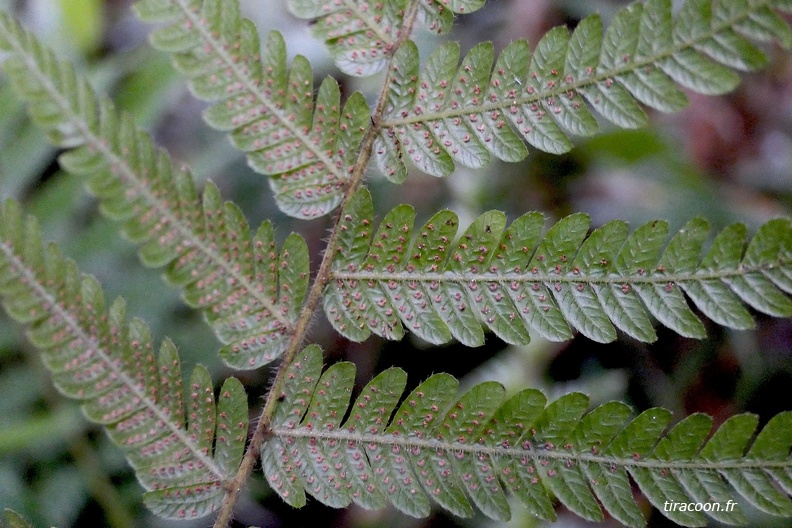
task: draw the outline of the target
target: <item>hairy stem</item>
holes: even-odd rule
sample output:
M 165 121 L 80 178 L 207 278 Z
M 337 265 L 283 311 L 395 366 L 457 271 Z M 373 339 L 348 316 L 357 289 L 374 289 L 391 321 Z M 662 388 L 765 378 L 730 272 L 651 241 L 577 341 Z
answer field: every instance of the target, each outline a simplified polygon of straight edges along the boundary
M 260 454 L 260 447 L 270 433 L 270 425 L 278 403 L 278 395 L 282 392 L 288 370 L 301 348 L 312 316 L 322 297 L 322 293 L 331 278 L 330 270 L 337 247 L 343 211 L 348 201 L 362 183 L 368 163 L 372 154 L 374 142 L 381 127 L 380 122 L 385 110 L 389 83 L 383 82 L 377 103 L 371 115 L 371 121 L 359 151 L 354 171 L 346 185 L 343 200 L 338 210 L 332 231 L 324 251 L 319 270 L 293 331 L 289 346 L 283 355 L 274 380 L 266 399 L 255 430 L 241 464 L 234 478 L 228 485 L 226 497 L 214 524 L 215 528 L 224 528 L 229 526 L 243 486 L 249 477 Z M 410 36 L 414 27 L 418 11 L 418 0 L 412 0 L 405 14 L 405 23 L 391 52 L 392 55 Z

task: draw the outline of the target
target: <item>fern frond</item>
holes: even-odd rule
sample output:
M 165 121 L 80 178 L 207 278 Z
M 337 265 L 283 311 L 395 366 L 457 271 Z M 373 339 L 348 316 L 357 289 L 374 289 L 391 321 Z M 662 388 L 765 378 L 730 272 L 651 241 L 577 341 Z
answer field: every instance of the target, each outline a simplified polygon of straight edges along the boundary
M 9 509 L 4 509 L 4 518 L 5 522 L 4 526 L 8 528 L 34 528 L 26 519 L 16 512 Z
M 390 71 L 389 105 L 375 147 L 379 168 L 390 179 L 399 183 L 406 177 L 405 158 L 426 173 L 441 177 L 453 172 L 456 163 L 473 168 L 483 167 L 493 155 L 505 161 L 520 161 L 528 152 L 522 140 L 549 153 L 564 153 L 573 147 L 567 134 L 586 136 L 596 133 L 599 125 L 588 106 L 619 127 L 633 128 L 645 125 L 647 118 L 639 103 L 667 113 L 684 108 L 688 100 L 677 84 L 703 94 L 720 94 L 734 89 L 740 78 L 730 69 L 753 70 L 767 63 L 766 56 L 745 37 L 763 41 L 774 40 L 786 48 L 792 47 L 792 30 L 772 9 L 792 10 L 787 1 L 771 0 L 688 0 L 677 15 L 672 17 L 671 0 L 645 0 L 621 9 L 606 32 L 597 14 L 582 20 L 571 34 L 561 26 L 545 34 L 531 56 L 527 41 L 515 41 L 503 50 L 493 68 L 494 54 L 492 44 L 483 43 L 473 47 L 457 69 L 460 53 L 457 43 L 449 43 L 435 50 L 420 73 L 417 47 L 409 42 L 396 52 Z
M 232 478 L 240 464 L 247 438 L 247 400 L 241 383 L 232 377 L 224 383 L 217 403 L 208 370 L 200 366 L 194 370 L 188 388 L 183 389 L 179 358 L 175 346 L 168 339 L 162 343 L 158 354 L 153 353 L 149 328 L 137 318 L 127 322 L 124 299 L 118 299 L 106 310 L 102 289 L 93 277 L 81 275 L 73 261 L 64 258 L 55 244 L 42 247 L 39 225 L 33 218 L 23 219 L 17 204 L 10 200 L 0 206 L 0 290 L 5 310 L 16 320 L 29 325 L 28 337 L 39 350 L 56 386 L 64 395 L 81 401 L 84 413 L 91 421 L 104 425 L 110 437 L 123 449 L 146 491 L 145 502 L 156 514 L 169 518 L 202 517 L 218 508 L 225 494 L 224 482 Z
M 665 221 L 653 221 L 629 233 L 626 222 L 613 221 L 589 233 L 589 218 L 578 213 L 560 220 L 542 237 L 544 218 L 538 213 L 527 213 L 507 227 L 505 214 L 493 210 L 477 218 L 455 243 L 459 218 L 451 211 L 441 211 L 416 230 L 414 208 L 402 204 L 388 213 L 375 231 L 371 196 L 365 189 L 353 196 L 343 214 L 342 234 L 324 300 L 324 309 L 333 326 L 346 337 L 359 342 L 372 332 L 388 339 L 401 339 L 405 327 L 431 343 L 444 343 L 454 338 L 471 347 L 483 344 L 482 323 L 510 344 L 527 344 L 530 329 L 553 341 L 572 338 L 570 326 L 596 342 L 612 342 L 617 336 L 614 326 L 642 342 L 657 339 L 650 316 L 685 337 L 704 338 L 704 326 L 685 301 L 685 293 L 701 312 L 718 324 L 737 329 L 751 328 L 754 323 L 743 302 L 759 311 L 777 317 L 792 317 L 792 254 L 792 222 L 788 219 L 775 219 L 763 225 L 745 249 L 746 228 L 736 224 L 720 232 L 702 259 L 702 249 L 710 229 L 705 219 L 693 219 L 668 242 L 669 228 Z
M 330 3 L 319 0 L 289 0 L 289 8 L 296 17 L 313 20 L 312 29 L 315 36 L 326 43 L 337 65 L 344 73 L 360 77 L 372 75 L 384 69 L 397 43 L 401 32 L 413 29 L 405 26 L 414 16 L 421 26 L 430 31 L 438 33 L 448 33 L 453 23 L 454 13 L 470 13 L 482 8 L 485 0 L 455 0 L 451 2 L 436 0 L 390 0 L 375 2 L 364 0 L 346 0 Z
M 692 415 L 668 429 L 672 413 L 662 408 L 649 409 L 631 420 L 629 406 L 618 402 L 607 403 L 587 413 L 588 397 L 574 392 L 549 403 L 538 390 L 526 389 L 504 401 L 505 388 L 494 382 L 484 382 L 458 398 L 458 380 L 447 374 L 433 375 L 403 399 L 407 374 L 393 367 L 370 381 L 350 408 L 355 369 L 351 363 L 337 363 L 322 373 L 322 354 L 316 346 L 305 349 L 289 371 L 291 382 L 285 387 L 268 439 L 262 448 L 262 465 L 270 486 L 291 506 L 304 506 L 306 492 L 324 504 L 341 508 L 353 502 L 370 509 L 382 508 L 389 501 L 406 514 L 422 518 L 430 513 L 430 497 L 457 516 L 468 517 L 474 512 L 469 499 L 486 515 L 501 522 L 510 519 L 510 510 L 504 491 L 510 491 L 534 516 L 551 520 L 555 517 L 550 491 L 571 511 L 590 521 L 603 520 L 603 509 L 623 524 L 636 527 L 645 526 L 645 519 L 633 497 L 631 477 L 651 504 L 676 523 L 685 526 L 704 526 L 708 519 L 699 511 L 663 508 L 664 503 L 718 503 L 722 509 L 706 513 L 714 519 L 728 524 L 745 524 L 747 519 L 734 501 L 739 495 L 757 508 L 772 515 L 792 517 L 792 460 L 788 454 L 792 445 L 792 411 L 776 415 L 755 437 L 758 417 L 746 414 L 731 417 L 710 436 L 713 419 L 703 414 Z
M 157 48 L 174 53 L 174 65 L 190 79 L 190 86 L 197 97 L 216 103 L 203 114 L 211 126 L 229 133 L 233 146 L 247 153 L 249 165 L 257 172 L 270 176 L 270 183 L 279 207 L 287 214 L 300 218 L 311 218 L 329 213 L 340 203 L 369 120 L 369 109 L 361 93 L 353 94 L 342 108 L 339 87 L 335 80 L 328 78 L 320 86 L 315 105 L 313 98 L 313 80 L 310 63 L 299 55 L 288 69 L 285 42 L 278 32 L 270 33 L 262 55 L 254 23 L 240 16 L 238 0 L 143 0 L 135 4 L 141 19 L 168 24 L 152 34 L 152 44 Z
M 276 359 L 285 348 L 308 286 L 308 255 L 306 243 L 297 235 L 289 236 L 279 256 L 275 245 L 272 225 L 266 221 L 253 236 L 241 211 L 232 203 L 223 203 L 216 185 L 208 184 L 201 198 L 196 192 L 192 177 L 186 170 L 174 168 L 168 156 L 155 148 L 149 135 L 136 128 L 130 116 L 117 112 L 109 101 L 99 101 L 89 84 L 67 64 L 58 62 L 52 52 L 5 14 L 0 13 L 0 48 L 10 53 L 3 66 L 21 98 L 29 102 L 32 117 L 56 145 L 68 148 L 79 147 L 61 156 L 59 161 L 68 170 L 88 177 L 88 186 L 101 201 L 102 212 L 122 223 L 125 234 L 133 241 L 142 245 L 138 255 L 145 264 L 154 267 L 167 266 L 166 280 L 183 290 L 185 300 L 190 306 L 201 309 L 220 340 L 226 344 L 220 354 L 230 366 L 244 369 L 257 367 Z

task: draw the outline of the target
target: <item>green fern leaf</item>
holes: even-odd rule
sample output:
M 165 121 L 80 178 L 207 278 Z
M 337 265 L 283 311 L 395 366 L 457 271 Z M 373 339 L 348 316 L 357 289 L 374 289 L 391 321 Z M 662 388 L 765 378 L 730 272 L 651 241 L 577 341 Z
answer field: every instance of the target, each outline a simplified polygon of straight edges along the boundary
M 412 30 L 412 21 L 418 21 L 424 28 L 437 33 L 447 33 L 451 28 L 454 13 L 470 13 L 482 8 L 485 0 L 455 0 L 450 2 L 434 0 L 390 0 L 373 3 L 361 0 L 346 0 L 342 2 L 329 3 L 316 0 L 289 0 L 289 8 L 296 17 L 313 20 L 312 29 L 315 36 L 326 43 L 337 65 L 344 73 L 360 77 L 374 75 L 385 68 L 403 32 Z
M 316 37 L 325 41 L 338 67 L 347 74 L 361 77 L 376 74 L 388 65 L 388 50 L 394 48 L 404 24 L 404 17 L 407 12 L 409 0 L 396 0 L 374 3 L 352 0 L 330 4 L 316 0 L 289 0 L 289 8 L 295 16 L 306 19 L 313 19 L 312 30 Z
M 540 150 L 558 154 L 573 148 L 568 135 L 591 136 L 599 129 L 590 107 L 619 127 L 634 128 L 645 125 L 647 118 L 639 103 L 667 113 L 682 109 L 688 101 L 677 85 L 705 94 L 720 94 L 734 89 L 740 79 L 731 69 L 752 70 L 767 64 L 766 56 L 745 37 L 761 41 L 775 41 L 787 48 L 792 47 L 792 30 L 773 10 L 790 10 L 788 3 L 774 0 L 736 1 L 688 0 L 677 15 L 672 17 L 671 0 L 648 0 L 634 3 L 620 10 L 606 31 L 597 14 L 584 19 L 571 34 L 564 28 L 555 28 L 544 35 L 531 56 L 527 41 L 515 41 L 504 49 L 493 68 L 494 54 L 490 43 L 478 44 L 459 64 L 459 46 L 451 42 L 434 51 L 420 72 L 417 47 L 409 42 L 396 51 L 389 72 L 389 102 L 375 146 L 379 168 L 391 181 L 402 182 L 406 175 L 405 158 L 426 173 L 442 177 L 452 172 L 457 164 L 473 168 L 484 166 L 493 155 L 505 161 L 517 161 L 528 155 L 523 140 Z
M 792 515 L 790 479 L 792 436 L 792 412 L 778 414 L 754 437 L 758 419 L 752 415 L 738 415 L 728 420 L 709 437 L 713 419 L 696 413 L 670 428 L 671 412 L 653 408 L 630 420 L 630 409 L 622 403 L 609 402 L 587 413 L 588 397 L 578 393 L 568 394 L 549 404 L 539 391 L 527 389 L 504 401 L 505 389 L 495 382 L 480 383 L 458 398 L 458 382 L 446 373 L 432 376 L 403 398 L 407 375 L 396 367 L 385 371 L 369 383 L 350 407 L 350 397 L 356 369 L 350 363 L 339 363 L 322 372 L 321 350 L 315 346 L 306 348 L 288 370 L 292 381 L 280 395 L 281 402 L 261 454 L 264 473 L 275 491 L 293 507 L 305 505 L 306 492 L 324 504 L 341 507 L 353 502 L 367 508 L 382 508 L 387 499 L 402 511 L 417 518 L 430 514 L 429 496 L 446 509 L 460 516 L 472 516 L 473 504 L 490 518 L 506 522 L 512 515 L 504 491 L 512 492 L 532 515 L 552 521 L 555 517 L 550 492 L 569 509 L 589 521 L 603 520 L 603 510 L 627 526 L 641 527 L 646 521 L 634 498 L 630 478 L 656 508 L 673 521 L 684 526 L 704 526 L 708 518 L 700 511 L 664 507 L 666 502 L 716 504 L 720 507 L 705 514 L 726 524 L 745 524 L 746 519 L 735 499 L 742 497 L 764 512 L 782 516 Z
M 4 522 L 3 526 L 10 528 L 34 528 L 26 519 L 16 512 L 9 509 L 4 509 Z
M 405 327 L 427 341 L 438 344 L 454 338 L 471 347 L 484 342 L 482 324 L 508 343 L 526 344 L 531 330 L 554 342 L 571 338 L 571 327 L 598 343 L 616 340 L 616 328 L 642 341 L 656 340 L 651 317 L 685 337 L 703 338 L 706 330 L 688 305 L 685 292 L 700 311 L 718 324 L 739 329 L 751 328 L 754 322 L 743 304 L 775 317 L 792 317 L 790 278 L 792 274 L 792 224 L 788 219 L 773 220 L 762 226 L 745 249 L 745 226 L 733 225 L 719 234 L 702 260 L 701 252 L 710 228 L 703 219 L 694 219 L 668 241 L 668 224 L 660 220 L 643 225 L 630 234 L 625 223 L 616 220 L 589 233 L 589 218 L 579 213 L 560 220 L 541 238 L 543 218 L 532 212 L 516 220 L 507 230 L 504 213 L 490 212 L 478 217 L 456 242 L 458 220 L 454 212 L 442 211 L 414 230 L 415 212 L 404 204 L 387 214 L 377 230 L 373 229 L 373 208 L 368 190 L 361 190 L 351 199 L 343 214 L 342 234 L 324 299 L 325 312 L 336 330 L 352 340 L 362 341 L 372 332 L 387 339 L 401 339 Z
M 194 371 L 188 388 L 183 390 L 179 359 L 174 345 L 168 339 L 162 343 L 158 354 L 154 353 L 148 327 L 140 320 L 127 321 L 124 300 L 118 299 L 106 310 L 103 292 L 94 277 L 81 275 L 72 261 L 63 258 L 54 243 L 42 248 L 39 226 L 33 218 L 23 220 L 17 203 L 10 201 L 0 206 L 0 292 L 5 310 L 15 319 L 29 325 L 28 337 L 41 350 L 44 363 L 51 372 L 55 385 L 64 395 L 82 401 L 84 414 L 92 421 L 104 425 L 113 441 L 122 448 L 146 491 L 145 502 L 155 514 L 168 518 L 204 517 L 219 507 L 225 495 L 224 483 L 233 477 L 241 461 L 247 438 L 247 400 L 240 381 L 230 377 L 222 386 L 217 406 L 212 382 L 205 368 L 199 366 Z M 182 401 L 184 392 L 189 411 Z
M 270 183 L 279 207 L 287 214 L 300 218 L 311 218 L 329 213 L 341 202 L 344 186 L 355 163 L 363 132 L 368 125 L 370 112 L 362 94 L 353 94 L 342 108 L 337 81 L 329 79 L 322 83 L 315 105 L 313 98 L 313 78 L 309 62 L 299 55 L 288 69 L 286 58 L 286 45 L 278 32 L 270 33 L 261 54 L 258 35 L 252 22 L 240 16 L 238 0 L 142 0 L 135 5 L 138 13 L 143 20 L 167 24 L 154 32 L 151 39 L 155 47 L 174 53 L 174 65 L 190 79 L 190 86 L 197 97 L 216 103 L 205 111 L 205 119 L 213 127 L 228 132 L 235 147 L 247 153 L 250 166 L 257 172 L 270 176 Z M 303 2 L 305 9 L 310 9 L 310 4 Z
M 130 116 L 117 112 L 109 101 L 100 102 L 87 82 L 68 65 L 61 63 L 29 33 L 6 15 L 0 13 L 0 47 L 10 53 L 3 67 L 20 95 L 29 102 L 31 115 L 57 145 L 64 148 L 79 147 L 60 156 L 60 164 L 71 172 L 86 176 L 90 190 L 99 198 L 103 213 L 122 223 L 124 232 L 132 241 L 141 244 L 139 256 L 147 266 L 167 266 L 166 280 L 183 289 L 185 302 L 204 311 L 207 320 L 225 346 L 221 351 L 224 361 L 232 367 L 243 369 L 255 368 L 278 358 L 287 345 L 290 332 L 307 290 L 308 262 L 307 248 L 303 240 L 295 235 L 288 238 L 279 256 L 275 245 L 272 225 L 267 221 L 253 235 L 240 210 L 232 203 L 223 203 L 216 185 L 208 184 L 201 198 L 196 192 L 191 174 L 175 167 L 166 154 L 156 149 L 150 137 L 135 126 Z

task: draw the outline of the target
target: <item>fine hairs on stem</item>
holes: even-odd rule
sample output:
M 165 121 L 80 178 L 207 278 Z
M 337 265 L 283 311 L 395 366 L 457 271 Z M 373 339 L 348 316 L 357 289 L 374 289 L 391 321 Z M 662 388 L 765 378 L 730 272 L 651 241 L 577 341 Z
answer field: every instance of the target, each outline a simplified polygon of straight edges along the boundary
M 428 517 L 435 506 L 463 518 L 479 512 L 496 521 L 509 521 L 516 505 L 542 520 L 554 521 L 560 507 L 595 523 L 609 516 L 627 526 L 645 526 L 646 503 L 678 525 L 746 524 L 745 503 L 769 515 L 792 518 L 792 411 L 779 412 L 765 421 L 743 412 L 716 424 L 706 413 L 673 418 L 670 410 L 656 407 L 637 413 L 620 401 L 597 404 L 578 391 L 551 400 L 533 387 L 509 392 L 497 381 L 483 381 L 460 393 L 457 377 L 435 373 L 408 392 L 407 372 L 393 367 L 377 372 L 352 399 L 357 370 L 349 361 L 325 365 L 321 348 L 307 339 L 312 318 L 324 316 L 338 335 L 354 343 L 374 336 L 396 341 L 411 333 L 429 344 L 458 343 L 473 352 L 491 336 L 519 348 L 537 337 L 557 343 L 581 336 L 602 344 L 627 337 L 638 344 L 656 342 L 660 326 L 686 338 L 706 339 L 709 327 L 752 330 L 757 313 L 784 319 L 792 315 L 792 223 L 789 218 L 769 219 L 750 235 L 744 224 L 730 224 L 712 236 L 709 221 L 695 216 L 676 232 L 662 219 L 632 227 L 618 218 L 598 226 L 580 211 L 552 221 L 533 211 L 511 219 L 502 211 L 481 212 L 464 230 L 453 210 L 418 212 L 412 204 L 397 205 L 378 219 L 366 176 L 377 170 L 391 184 L 402 184 L 417 172 L 444 178 L 462 166 L 470 170 L 524 159 L 532 149 L 560 155 L 573 149 L 572 137 L 599 135 L 601 121 L 626 129 L 651 125 L 645 108 L 672 113 L 688 105 L 685 90 L 711 95 L 727 93 L 741 82 L 736 71 L 757 70 L 769 61 L 754 41 L 792 48 L 788 0 L 687 0 L 674 12 L 670 0 L 638 0 L 619 10 L 607 24 L 596 14 L 548 31 L 535 44 L 516 39 L 497 53 L 491 42 L 479 42 L 463 53 L 455 41 L 438 44 L 424 57 L 413 39 L 420 32 L 448 34 L 457 19 L 484 7 L 484 0 L 288 0 L 292 14 L 308 21 L 344 75 L 381 79 L 371 105 L 361 93 L 343 94 L 338 80 L 328 77 L 316 87 L 310 62 L 299 55 L 289 62 L 286 41 L 276 30 L 264 37 L 241 13 L 238 0 L 139 0 L 133 9 L 142 20 L 155 24 L 150 44 L 168 54 L 196 97 L 209 103 L 203 117 L 209 126 L 227 133 L 252 170 L 268 180 L 280 212 L 300 220 L 329 216 L 333 225 L 314 271 L 305 238 L 293 233 L 277 244 L 273 221 L 250 227 L 244 213 L 211 182 L 198 189 L 188 168 L 179 167 L 130 116 L 96 93 L 85 78 L 9 15 L 0 13 L 0 38 L 5 75 L 51 142 L 63 150 L 58 160 L 63 169 L 81 177 L 107 217 L 136 245 L 142 265 L 158 268 L 217 336 L 219 358 L 235 372 L 274 367 L 262 408 L 249 408 L 245 388 L 235 376 L 218 381 L 200 364 L 184 379 L 176 345 L 168 337 L 156 344 L 143 320 L 128 317 L 124 299 L 106 300 L 100 283 L 42 238 L 39 222 L 11 198 L 0 205 L 0 293 L 9 316 L 24 325 L 60 393 L 81 402 L 86 418 L 103 426 L 136 473 L 149 511 L 165 519 L 213 518 L 216 527 L 230 527 L 247 484 L 260 468 L 272 492 L 297 509 L 311 497 L 330 507 L 394 508 L 413 517 Z M 23 517 L 8 511 L 5 522 L 25 526 Z M 686 506 L 723 503 L 729 508 Z

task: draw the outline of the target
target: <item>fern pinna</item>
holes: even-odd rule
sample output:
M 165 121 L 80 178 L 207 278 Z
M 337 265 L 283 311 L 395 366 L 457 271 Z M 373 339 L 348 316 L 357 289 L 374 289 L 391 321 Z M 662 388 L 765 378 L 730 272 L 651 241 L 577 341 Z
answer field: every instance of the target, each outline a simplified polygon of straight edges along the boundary
M 366 385 L 350 408 L 355 371 L 351 363 L 335 363 L 322 374 L 322 354 L 316 344 L 303 348 L 309 322 L 320 303 L 333 327 L 349 340 L 362 341 L 372 333 L 395 340 L 409 331 L 431 343 L 483 344 L 487 330 L 510 344 L 527 344 L 532 334 L 556 341 L 572 339 L 574 330 L 600 343 L 617 339 L 617 329 L 642 342 L 656 340 L 655 320 L 684 336 L 703 338 L 704 326 L 687 301 L 715 323 L 739 330 L 754 326 L 749 308 L 775 317 L 792 317 L 792 225 L 787 218 L 767 221 L 748 242 L 743 225 L 726 227 L 706 248 L 708 222 L 696 218 L 671 237 L 667 222 L 655 221 L 631 230 L 618 219 L 592 230 L 585 214 L 567 215 L 547 230 L 541 213 L 528 213 L 508 224 L 504 212 L 484 212 L 458 237 L 459 217 L 441 210 L 416 229 L 416 210 L 404 203 L 376 222 L 372 197 L 362 184 L 372 159 L 388 180 L 404 182 L 410 166 L 439 177 L 458 166 L 482 167 L 493 157 L 516 162 L 529 154 L 527 145 L 556 154 L 572 148 L 568 134 L 587 136 L 599 130 L 595 112 L 621 128 L 647 124 L 641 103 L 662 111 L 678 111 L 687 101 L 681 87 L 711 95 L 733 89 L 739 79 L 733 71 L 762 67 L 768 59 L 749 39 L 792 45 L 792 31 L 776 11 L 792 11 L 789 0 L 687 0 L 674 16 L 670 0 L 645 0 L 621 9 L 606 30 L 598 16 L 587 17 L 572 30 L 553 28 L 531 49 L 526 41 L 512 42 L 496 57 L 491 43 L 476 44 L 462 59 L 457 43 L 443 44 L 421 66 L 414 31 L 449 32 L 455 16 L 481 9 L 484 0 L 289 0 L 293 14 L 308 19 L 343 71 L 359 77 L 385 72 L 379 99 L 371 108 L 359 92 L 343 98 L 338 82 L 328 78 L 314 91 L 312 68 L 303 56 L 288 63 L 284 37 L 272 31 L 261 48 L 256 27 L 241 15 L 238 0 L 140 0 L 135 7 L 142 19 L 160 24 L 150 41 L 170 54 L 196 96 L 211 103 L 204 115 L 208 124 L 226 132 L 254 170 L 267 176 L 281 211 L 298 218 L 314 218 L 339 209 L 320 264 L 311 283 L 307 242 L 292 233 L 278 250 L 270 221 L 252 233 L 243 213 L 210 183 L 199 193 L 188 170 L 178 168 L 128 116 L 94 93 L 89 84 L 7 15 L 0 15 L 0 46 L 6 53 L 4 68 L 37 123 L 64 152 L 58 159 L 65 169 L 84 176 L 102 209 L 137 244 L 143 265 L 165 268 L 165 280 L 182 289 L 185 303 L 201 310 L 222 344 L 218 354 L 231 368 L 252 369 L 281 359 L 255 429 L 248 435 L 248 406 L 241 382 L 229 377 L 216 396 L 208 371 L 198 366 L 184 389 L 175 345 L 166 339 L 155 355 L 147 327 L 137 318 L 127 322 L 122 299 L 106 308 L 97 280 L 83 275 L 52 244 L 42 248 L 36 220 L 25 220 L 13 200 L 0 206 L 0 292 L 9 315 L 26 324 L 60 392 L 83 402 L 86 417 L 105 426 L 135 470 L 151 511 L 165 518 L 199 517 L 218 511 L 216 526 L 229 524 L 243 487 L 259 459 L 270 487 L 290 505 L 303 506 L 307 493 L 329 506 L 395 507 L 412 516 L 427 516 L 434 503 L 459 516 L 473 515 L 473 505 L 494 520 L 510 518 L 509 492 L 537 518 L 555 519 L 554 497 L 572 512 L 596 522 L 606 513 L 629 527 L 646 523 L 632 487 L 674 522 L 691 527 L 708 522 L 703 512 L 663 508 L 664 503 L 745 501 L 768 514 L 792 517 L 792 414 L 779 413 L 757 433 L 757 417 L 737 414 L 712 432 L 712 418 L 697 413 L 670 427 L 670 411 L 652 408 L 631 419 L 627 405 L 611 401 L 588 412 L 588 398 L 575 392 L 548 404 L 541 392 L 527 388 L 506 400 L 503 386 L 485 381 L 457 398 L 457 380 L 448 374 L 433 375 L 405 397 L 406 373 L 389 368 Z M 739 507 L 706 513 L 719 522 L 744 525 L 748 519 Z
M 9 201 L 0 206 L 0 291 L 6 311 L 18 321 L 29 324 L 28 338 L 37 346 L 57 388 L 65 395 L 83 401 L 83 413 L 91 420 L 105 426 L 113 441 L 123 449 L 146 492 L 145 502 L 154 512 L 164 517 L 185 518 L 205 516 L 218 508 L 225 494 L 224 483 L 236 472 L 245 447 L 248 425 L 246 396 L 241 383 L 234 378 L 226 379 L 216 403 L 213 385 L 207 370 L 199 365 L 193 372 L 183 398 L 180 362 L 174 344 L 166 339 L 155 355 L 148 327 L 138 319 L 126 320 L 126 302 L 119 298 L 107 309 L 101 288 L 93 277 L 81 275 L 73 262 L 64 258 L 54 243 L 43 247 L 38 223 L 33 218 L 23 219 L 17 203 Z
M 617 126 L 632 128 L 646 125 L 646 116 L 638 102 L 665 112 L 680 110 L 688 100 L 675 83 L 699 93 L 714 94 L 732 90 L 740 80 L 727 66 L 743 70 L 754 69 L 764 64 L 767 58 L 741 35 L 777 39 L 784 47 L 792 47 L 792 30 L 770 7 L 791 7 L 775 2 L 689 0 L 673 19 L 671 0 L 650 0 L 630 5 L 617 14 L 608 30 L 603 32 L 602 20 L 595 14 L 581 21 L 570 36 L 567 29 L 559 27 L 547 32 L 531 54 L 528 42 L 516 41 L 504 48 L 493 69 L 493 46 L 484 42 L 472 48 L 457 69 L 460 52 L 456 42 L 439 47 L 428 59 L 420 73 L 417 47 L 409 42 L 395 53 L 389 77 L 388 105 L 375 148 L 380 171 L 398 183 L 406 178 L 405 158 L 423 171 L 439 177 L 452 173 L 456 163 L 476 169 L 488 163 L 491 154 L 505 161 L 517 161 L 528 155 L 522 139 L 538 149 L 558 155 L 573 148 L 567 134 L 586 136 L 596 133 L 599 127 L 588 105 Z
M 185 301 L 192 307 L 203 309 L 207 319 L 222 342 L 227 343 L 220 353 L 228 364 L 240 368 L 254 368 L 277 358 L 286 347 L 296 315 L 308 287 L 307 248 L 302 238 L 294 236 L 287 239 L 280 254 L 275 246 L 272 225 L 267 221 L 252 235 L 242 212 L 232 203 L 223 203 L 216 186 L 206 185 L 201 198 L 197 195 L 190 172 L 174 167 L 168 155 L 157 149 L 149 135 L 137 129 L 130 116 L 117 111 L 108 100 L 98 100 L 90 86 L 67 65 L 58 63 L 52 53 L 5 15 L 0 15 L 0 46 L 15 53 L 5 63 L 6 71 L 20 93 L 30 104 L 31 114 L 56 145 L 77 148 L 62 155 L 59 162 L 69 171 L 88 176 L 88 187 L 101 201 L 102 212 L 123 224 L 122 230 L 132 241 L 142 244 L 139 254 L 145 266 L 167 266 L 166 281 L 183 289 Z M 59 93 L 69 93 L 71 97 L 60 97 Z
M 638 340 L 653 341 L 657 338 L 648 314 L 685 337 L 704 338 L 705 328 L 684 300 L 684 291 L 704 314 L 721 325 L 741 329 L 751 328 L 754 322 L 740 301 L 763 313 L 779 317 L 792 317 L 792 302 L 784 293 L 792 293 L 792 223 L 784 218 L 765 223 L 743 252 L 746 227 L 736 224 L 722 231 L 702 259 L 700 254 L 709 230 L 705 220 L 695 218 L 668 242 L 668 223 L 653 221 L 628 234 L 626 222 L 613 221 L 590 233 L 587 215 L 575 214 L 558 221 L 542 238 L 543 216 L 533 212 L 516 219 L 507 230 L 505 214 L 493 211 L 476 218 L 456 243 L 459 220 L 452 211 L 440 211 L 417 230 L 414 225 L 415 210 L 404 204 L 387 213 L 376 230 L 372 227 L 373 203 L 366 189 L 358 191 L 342 214 L 342 234 L 324 299 L 327 316 L 337 330 L 350 339 L 361 342 L 371 332 L 389 339 L 401 339 L 405 327 L 430 343 L 441 344 L 453 338 L 469 346 L 480 346 L 485 341 L 480 322 L 509 344 L 528 344 L 530 328 L 548 340 L 560 341 L 572 338 L 570 326 L 594 341 L 609 342 L 617 338 L 614 326 Z
M 707 518 L 699 511 L 665 511 L 665 502 L 735 503 L 736 493 L 761 510 L 777 515 L 792 515 L 792 502 L 788 497 L 791 481 L 792 411 L 777 415 L 754 437 L 758 418 L 748 414 L 733 416 L 712 433 L 712 418 L 698 413 L 690 416 L 668 429 L 672 414 L 664 409 L 650 409 L 630 420 L 631 409 L 621 402 L 610 402 L 587 412 L 588 397 L 572 392 L 548 404 L 543 393 L 529 388 L 505 399 L 505 389 L 496 382 L 483 382 L 457 398 L 458 380 L 447 374 L 435 374 L 416 387 L 408 396 L 403 396 L 407 375 L 400 369 L 387 369 L 367 384 L 349 407 L 356 368 L 350 363 L 337 363 L 322 373 L 321 351 L 315 345 L 304 350 L 290 368 L 290 383 L 279 396 L 283 401 L 274 417 L 271 436 L 263 445 L 262 464 L 269 483 L 291 506 L 304 506 L 306 491 L 321 502 L 339 508 L 354 502 L 366 508 L 381 508 L 389 501 L 408 515 L 425 516 L 431 511 L 428 496 L 458 516 L 469 517 L 473 512 L 469 499 L 487 516 L 503 522 L 511 517 L 504 490 L 512 492 L 533 514 L 548 520 L 556 519 L 550 493 L 579 516 L 594 521 L 603 520 L 602 508 L 624 525 L 642 527 L 646 522 L 632 495 L 630 477 L 652 504 L 682 526 L 705 526 Z M 730 524 L 746 524 L 745 516 L 736 504 L 732 512 L 711 511 L 712 518 Z
M 8 528 L 33 528 L 31 524 L 20 514 L 7 508 L 4 512 L 4 520 Z
M 484 0 L 456 0 L 449 2 L 439 2 L 435 0 L 424 0 L 417 2 L 398 0 L 371 3 L 364 1 L 326 2 L 319 0 L 289 0 L 289 8 L 297 17 L 315 20 L 312 30 L 317 37 L 325 41 L 339 68 L 345 73 L 355 76 L 366 76 L 374 74 L 386 68 L 393 51 L 398 50 L 398 40 L 406 27 L 408 32 L 411 25 L 417 22 L 424 29 L 438 33 L 447 33 L 453 24 L 454 14 L 472 13 L 484 6 Z
M 158 0 L 142 0 L 135 5 L 143 20 L 168 23 L 152 35 L 152 45 L 175 53 L 174 65 L 189 78 L 192 90 L 201 99 L 217 102 L 205 112 L 206 121 L 218 129 L 230 132 L 234 146 L 248 153 L 248 161 L 253 169 L 268 176 L 279 207 L 286 213 L 303 219 L 326 214 L 339 204 L 357 157 L 357 150 L 369 119 L 369 108 L 360 93 L 350 97 L 342 109 L 338 84 L 332 78 L 323 83 L 314 103 L 312 67 L 304 57 L 297 57 L 289 70 L 286 63 L 286 47 L 282 36 L 276 32 L 271 33 L 261 54 L 258 35 L 251 22 L 240 16 L 238 2 L 189 0 L 166 2 Z

